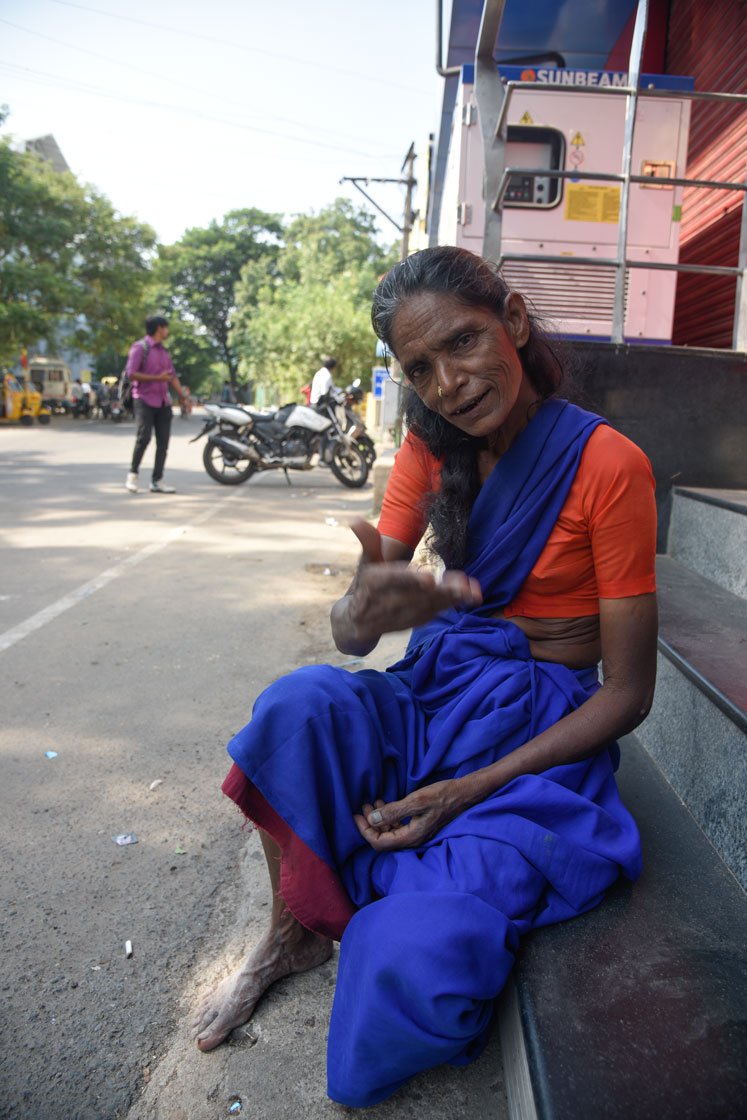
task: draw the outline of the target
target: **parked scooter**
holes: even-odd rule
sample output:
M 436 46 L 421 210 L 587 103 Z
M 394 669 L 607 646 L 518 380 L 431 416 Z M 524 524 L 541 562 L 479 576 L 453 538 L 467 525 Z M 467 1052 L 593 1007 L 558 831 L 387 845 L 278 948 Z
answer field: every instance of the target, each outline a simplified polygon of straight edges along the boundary
M 256 473 L 267 470 L 282 469 L 290 483 L 288 470 L 310 470 L 318 463 L 324 441 L 324 456 L 333 474 L 343 485 L 352 488 L 362 487 L 368 478 L 369 468 L 365 457 L 345 430 L 338 417 L 338 406 L 331 394 L 326 394 L 314 408 L 289 403 L 274 412 L 260 413 L 235 404 L 207 404 L 203 406 L 208 416 L 202 430 L 190 443 L 207 435 L 208 439 L 203 454 L 203 463 L 209 476 L 223 485 L 239 485 Z

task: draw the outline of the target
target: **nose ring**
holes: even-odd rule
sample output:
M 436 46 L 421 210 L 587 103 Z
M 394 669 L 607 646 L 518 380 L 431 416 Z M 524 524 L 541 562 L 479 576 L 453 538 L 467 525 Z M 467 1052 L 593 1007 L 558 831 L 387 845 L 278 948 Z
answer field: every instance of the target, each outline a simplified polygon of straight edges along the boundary
M 439 385 L 437 389 L 437 393 L 439 398 L 442 398 L 444 394 L 443 395 L 443 390 L 441 386 Z

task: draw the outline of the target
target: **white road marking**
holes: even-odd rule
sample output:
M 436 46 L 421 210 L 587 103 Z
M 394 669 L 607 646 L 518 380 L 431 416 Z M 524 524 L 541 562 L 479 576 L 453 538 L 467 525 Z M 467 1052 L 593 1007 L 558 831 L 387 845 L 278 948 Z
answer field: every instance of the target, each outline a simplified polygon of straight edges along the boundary
M 100 574 L 92 580 L 80 586 L 22 622 L 0 635 L 0 654 L 9 648 L 122 575 L 138 564 L 167 547 L 171 543 L 184 535 L 187 531 L 204 523 L 217 513 L 225 503 L 236 496 L 237 491 L 233 491 L 221 499 L 217 504 L 201 514 L 191 522 L 173 529 L 161 540 L 148 545 Z

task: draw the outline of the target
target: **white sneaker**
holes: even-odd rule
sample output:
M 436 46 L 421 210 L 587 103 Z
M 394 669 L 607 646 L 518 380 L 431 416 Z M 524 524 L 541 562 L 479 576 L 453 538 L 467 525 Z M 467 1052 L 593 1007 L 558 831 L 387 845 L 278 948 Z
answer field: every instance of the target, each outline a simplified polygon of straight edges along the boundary
M 132 493 L 137 493 L 139 489 L 138 484 L 138 474 L 133 472 L 129 472 L 126 477 L 125 488 Z
M 151 483 L 150 490 L 152 492 L 168 494 L 175 494 L 176 492 L 175 488 L 166 484 L 161 481 L 155 481 Z

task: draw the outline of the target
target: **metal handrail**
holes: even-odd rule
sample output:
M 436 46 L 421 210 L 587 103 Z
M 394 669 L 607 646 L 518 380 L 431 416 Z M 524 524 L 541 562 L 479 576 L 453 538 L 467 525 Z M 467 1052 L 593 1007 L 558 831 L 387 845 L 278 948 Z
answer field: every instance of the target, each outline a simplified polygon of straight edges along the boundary
M 650 176 L 630 174 L 627 178 L 630 183 L 655 184 L 660 187 L 673 186 L 693 186 L 747 192 L 747 182 L 732 182 L 671 177 L 658 178 Z M 574 169 L 562 171 L 542 168 L 542 174 L 545 178 L 617 182 L 621 182 L 626 178 L 622 173 L 579 171 Z M 537 175 L 537 167 L 528 168 L 520 167 L 506 167 L 503 172 L 497 198 L 493 205 L 494 210 L 501 206 L 509 180 L 514 175 Z
M 505 93 L 493 56 L 504 12 L 505 0 L 484 0 L 478 34 L 475 58 L 475 94 L 478 106 L 483 145 L 486 156 L 493 143 L 497 117 L 500 113 Z M 495 211 L 486 223 L 483 247 L 484 256 L 495 259 L 499 255 L 501 240 L 501 214 Z M 497 160 L 485 161 L 484 191 L 486 199 L 496 194 L 505 160 L 504 146 L 500 145 Z
M 582 90 L 593 95 L 616 96 L 631 96 L 635 89 L 631 86 L 581 86 L 572 84 L 564 85 L 553 83 L 543 83 L 512 79 L 501 82 L 506 92 L 497 118 L 496 131 L 497 138 L 505 126 L 509 102 L 515 90 L 535 90 L 546 91 L 551 89 L 553 93 L 577 93 Z M 747 94 L 724 93 L 705 91 L 664 89 L 649 87 L 638 90 L 639 98 L 675 98 L 683 100 L 717 101 L 734 104 L 747 103 Z M 500 63 L 496 63 L 496 67 L 500 69 Z
M 607 258 L 536 254 L 508 252 L 501 254 L 497 262 L 499 267 L 506 261 L 525 261 L 535 263 L 542 263 L 588 265 L 597 267 L 616 268 L 619 262 L 617 257 Z M 625 268 L 638 268 L 650 270 L 673 271 L 722 275 L 731 277 L 741 275 L 743 270 L 738 267 L 672 263 L 668 262 L 655 262 L 633 259 L 625 259 L 623 263 Z

